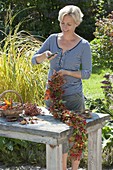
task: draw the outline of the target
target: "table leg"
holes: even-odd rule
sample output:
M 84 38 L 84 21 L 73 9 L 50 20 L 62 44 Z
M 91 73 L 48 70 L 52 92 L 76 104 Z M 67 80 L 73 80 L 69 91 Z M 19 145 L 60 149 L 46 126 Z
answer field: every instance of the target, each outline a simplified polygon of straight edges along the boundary
M 57 146 L 50 145 L 46 144 L 46 164 L 47 170 L 62 170 L 62 145 L 61 144 Z
M 102 139 L 101 141 L 102 136 L 102 132 L 101 128 L 93 132 L 90 132 L 88 135 L 88 170 L 102 170 Z

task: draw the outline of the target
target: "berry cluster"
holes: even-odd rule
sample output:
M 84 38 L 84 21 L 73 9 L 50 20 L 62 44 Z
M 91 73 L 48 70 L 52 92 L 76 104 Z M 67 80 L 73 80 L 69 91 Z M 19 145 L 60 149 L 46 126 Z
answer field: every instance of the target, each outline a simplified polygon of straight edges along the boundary
M 28 116 L 36 116 L 42 113 L 42 109 L 37 107 L 37 105 L 35 104 L 29 103 L 25 103 L 24 106 L 24 114 Z

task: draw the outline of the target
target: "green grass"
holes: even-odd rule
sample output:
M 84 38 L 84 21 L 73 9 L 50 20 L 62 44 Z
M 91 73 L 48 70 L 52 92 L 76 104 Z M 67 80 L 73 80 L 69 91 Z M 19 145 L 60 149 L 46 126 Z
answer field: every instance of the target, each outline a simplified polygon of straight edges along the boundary
M 99 69 L 95 68 L 94 67 L 93 72 L 91 76 L 88 80 L 83 80 L 83 89 L 85 97 L 88 98 L 94 99 L 101 98 L 101 99 L 104 98 L 103 90 L 101 88 L 102 85 L 101 82 L 104 78 L 103 77 L 105 73 L 110 72 L 108 69 L 104 70 L 102 70 L 100 71 Z
M 102 83 L 101 85 L 100 81 L 101 82 L 103 78 L 103 74 L 100 75 L 96 74 L 91 74 L 93 75 L 89 78 L 91 79 L 85 80 L 83 82 L 83 89 L 85 97 L 94 99 L 99 98 L 103 98 L 104 96 L 103 92 L 101 88 Z

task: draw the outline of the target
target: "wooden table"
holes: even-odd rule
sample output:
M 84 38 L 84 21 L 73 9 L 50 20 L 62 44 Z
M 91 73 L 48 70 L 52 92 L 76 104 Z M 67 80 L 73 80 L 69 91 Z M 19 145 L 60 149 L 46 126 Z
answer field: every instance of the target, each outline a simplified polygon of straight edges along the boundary
M 6 122 L 5 118 L 0 118 L 0 136 L 2 136 L 12 138 L 21 139 L 29 141 L 37 142 L 38 143 L 42 143 L 46 144 L 46 166 L 47 170 L 62 170 L 62 145 L 66 140 L 67 142 L 67 134 L 68 136 L 71 130 L 70 127 L 60 121 L 61 120 L 54 119 L 52 115 L 44 108 L 42 108 L 45 113 L 46 113 L 44 116 L 40 115 L 37 117 L 41 119 L 39 120 L 38 124 L 32 124 L 22 125 L 18 123 L 20 122 Z M 88 141 L 88 170 L 102 170 L 102 155 L 101 136 L 101 129 L 104 125 L 106 120 L 107 120 L 111 117 L 107 114 L 93 113 L 92 115 L 92 119 L 87 119 L 87 123 Z

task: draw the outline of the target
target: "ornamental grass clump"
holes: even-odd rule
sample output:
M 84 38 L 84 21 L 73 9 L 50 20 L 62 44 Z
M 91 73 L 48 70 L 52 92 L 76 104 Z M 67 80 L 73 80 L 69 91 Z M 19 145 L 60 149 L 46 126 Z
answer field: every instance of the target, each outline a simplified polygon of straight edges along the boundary
M 13 22 L 16 18 L 22 11 L 18 11 L 20 12 L 16 14 L 13 14 L 13 10 L 12 12 L 9 6 L 9 10 L 6 13 L 6 15 L 4 23 L 4 27 L 5 29 L 6 27 L 8 31 L 6 31 L 6 29 L 3 30 L 5 31 L 0 31 L 3 34 L 3 38 L 0 43 L 0 95 L 3 91 L 8 90 L 14 90 L 21 94 L 24 103 L 27 102 L 37 103 L 37 105 L 44 105 L 44 103 L 43 99 L 45 87 L 48 68 L 48 63 L 44 62 L 42 66 L 42 64 L 34 66 L 31 63 L 31 59 L 34 53 L 39 49 L 42 44 L 42 42 L 37 39 L 32 35 L 28 32 L 23 30 L 20 30 L 20 26 L 27 21 L 24 17 L 19 23 L 18 22 L 16 26 Z M 16 97 L 17 96 L 14 96 L 14 101 Z
M 71 159 L 80 160 L 83 151 L 86 147 L 86 142 L 87 138 L 86 127 L 86 121 L 82 115 L 78 112 L 75 112 L 67 109 L 65 105 L 65 101 L 62 100 L 62 96 L 64 92 L 62 88 L 63 84 L 64 86 L 65 81 L 62 76 L 61 76 L 56 72 L 52 75 L 51 80 L 48 81 L 48 87 L 45 94 L 45 100 L 50 100 L 51 104 L 51 105 L 49 109 L 51 113 L 54 117 L 59 119 L 65 123 L 72 128 L 73 128 L 73 131 L 70 137 L 69 138 L 69 143 L 71 144 L 69 150 L 69 156 Z

